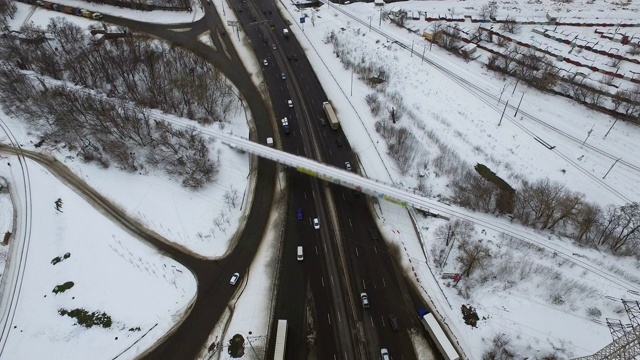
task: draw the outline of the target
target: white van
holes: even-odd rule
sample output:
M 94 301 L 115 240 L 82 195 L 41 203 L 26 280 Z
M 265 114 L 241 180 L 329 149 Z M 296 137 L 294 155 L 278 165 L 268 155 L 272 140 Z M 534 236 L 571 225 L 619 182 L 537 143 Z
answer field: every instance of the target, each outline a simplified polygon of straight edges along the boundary
M 303 248 L 302 246 L 298 246 L 297 249 L 297 259 L 298 261 L 302 261 L 304 259 L 303 252 Z

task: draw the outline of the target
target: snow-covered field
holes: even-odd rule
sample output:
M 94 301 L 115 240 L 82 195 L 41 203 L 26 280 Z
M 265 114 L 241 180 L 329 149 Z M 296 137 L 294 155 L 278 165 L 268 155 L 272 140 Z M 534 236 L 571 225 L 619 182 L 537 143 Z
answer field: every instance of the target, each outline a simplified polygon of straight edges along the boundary
M 587 199 L 602 205 L 623 203 L 639 199 L 638 174 L 620 163 L 602 180 L 614 161 L 530 119 L 506 113 L 501 125 L 497 126 L 505 101 L 516 102 L 523 98 L 521 109 L 574 137 L 584 139 L 593 127 L 587 143 L 633 163 L 640 155 L 635 142 L 639 129 L 619 121 L 606 139 L 602 139 L 614 119 L 560 98 L 543 94 L 485 71 L 478 62 L 467 63 L 434 47 L 430 49 L 421 37 L 379 19 L 379 9 L 372 4 L 357 3 L 339 7 L 362 20 L 366 25 L 358 23 L 333 7 L 303 11 L 314 21 L 307 21 L 303 32 L 299 24 L 290 27 L 302 43 L 338 113 L 343 128 L 369 177 L 413 187 L 419 186 L 418 170 L 423 170 L 429 195 L 450 195 L 447 186 L 450 179 L 429 167 L 411 167 L 405 176 L 387 153 L 383 138 L 374 129 L 375 120 L 363 98 L 374 91 L 356 77 L 350 94 L 351 70 L 346 71 L 325 39 L 332 29 L 356 59 L 385 68 L 389 79 L 379 95 L 406 110 L 402 121 L 426 146 L 418 154 L 429 163 L 442 152 L 442 143 L 467 164 L 485 163 L 497 174 L 512 181 L 548 177 L 586 195 Z M 634 261 L 576 247 L 567 241 L 545 233 L 531 232 L 530 240 L 554 245 L 552 249 L 505 237 L 477 226 L 474 234 L 492 249 L 492 263 L 466 292 L 464 280 L 456 288 L 440 278 L 441 272 L 456 272 L 455 248 L 445 269 L 438 269 L 426 256 L 434 239 L 434 231 L 444 221 L 417 217 L 423 244 L 418 238 L 406 210 L 387 202 L 379 207 L 383 219 L 380 224 L 388 240 L 402 245 L 402 263 L 456 334 L 468 357 L 479 359 L 497 333 L 507 333 L 516 355 L 541 357 L 555 351 L 562 357 L 592 354 L 611 341 L 607 327 L 601 324 L 605 317 L 625 319 L 621 303 L 605 298 L 635 298 L 627 291 L 640 287 L 640 274 Z M 83 236 L 65 236 L 65 242 L 47 244 L 29 265 L 37 269 L 50 266 L 50 259 L 70 251 L 71 257 L 53 267 L 74 266 L 69 273 L 50 271 L 36 281 L 25 281 L 25 293 L 37 295 L 47 323 L 19 311 L 15 323 L 31 340 L 12 335 L 7 354 L 18 354 L 31 344 L 64 354 L 65 358 L 87 358 L 80 345 L 80 357 L 70 357 L 79 339 L 110 354 L 119 354 L 157 321 L 152 318 L 162 311 L 176 315 L 194 295 L 193 278 L 182 274 L 183 280 L 167 285 L 164 279 L 134 267 L 131 272 L 148 277 L 141 281 L 168 300 L 149 309 L 141 305 L 135 318 L 127 315 L 136 306 L 126 306 L 95 295 L 117 285 L 114 292 L 137 285 L 139 280 L 122 270 L 141 262 L 160 268 L 162 263 L 178 266 L 127 235 L 96 213 L 95 222 L 105 227 L 101 244 L 113 259 L 91 261 L 96 271 L 78 270 L 74 262 L 90 245 Z M 204 256 L 217 257 L 226 252 L 228 237 L 236 230 L 239 209 L 229 215 L 232 222 L 225 231 L 213 228 L 212 219 L 226 208 L 221 195 L 232 186 L 243 193 L 248 172 L 248 158 L 218 146 L 223 153 L 221 179 L 197 195 L 156 174 L 136 175 L 98 169 L 66 157 L 59 158 L 88 182 L 155 231 Z M 260 350 L 267 330 L 270 296 L 255 296 L 268 291 L 269 263 L 274 251 L 261 251 L 226 326 L 214 333 L 224 345 L 236 333 L 247 337 Z M 501 15 L 543 16 L 547 10 L 562 12 L 561 16 L 637 18 L 637 5 L 631 4 L 622 10 L 611 4 L 576 1 L 572 3 L 510 1 L 501 5 Z M 116 335 L 109 330 L 70 332 L 71 320 L 54 314 L 58 306 L 72 306 L 52 301 L 67 294 L 86 299 L 77 306 L 109 313 L 120 332 Z M 42 228 L 43 234 L 58 233 L 56 220 L 71 215 L 75 198 L 84 215 L 92 210 L 59 183 L 57 196 L 50 191 L 43 195 L 44 207 L 53 213 L 42 218 L 53 226 Z M 384 9 L 401 8 L 411 10 L 475 14 L 485 2 L 419 1 L 389 4 Z M 500 104 L 423 62 L 418 55 L 422 54 L 495 96 L 502 95 Z M 146 20 L 160 22 L 187 22 L 202 15 L 190 14 L 145 13 Z M 178 319 L 165 316 L 149 336 L 129 351 L 140 351 Z M 475 329 L 463 323 L 460 308 L 464 303 L 475 307 L 481 319 Z M 415 48 L 414 55 L 368 29 L 370 24 Z M 28 149 L 30 137 L 15 118 L 9 123 Z M 66 281 L 74 281 L 75 287 L 57 296 L 48 289 Z M 128 304 L 145 304 L 145 291 L 127 293 Z M 29 20 L 43 25 L 53 13 L 38 9 Z M 129 262 L 118 255 L 116 238 L 136 256 Z M 236 135 L 246 135 L 243 113 L 232 121 Z M 301 12 L 285 2 L 283 11 L 295 25 Z M 143 19 L 125 10 L 100 7 L 99 12 Z M 94 234 L 78 225 L 66 222 L 63 231 Z M 257 73 L 256 60 L 243 48 L 243 60 Z M 64 214 L 56 214 L 52 198 L 64 198 Z M 512 227 L 506 220 L 478 213 L 485 220 Z M 18 24 L 26 20 L 29 8 L 19 4 Z M 557 147 L 553 153 L 533 139 L 534 135 Z M 247 348 L 243 358 L 253 359 L 262 356 Z M 93 280 L 101 286 L 97 292 L 82 282 Z M 597 320 L 586 312 L 594 307 L 601 312 Z M 614 273 L 629 286 L 624 286 L 608 277 Z M 127 277 L 112 278 L 114 268 Z M 141 331 L 127 332 L 128 327 L 140 326 Z M 82 261 L 95 260 L 88 253 Z
M 8 338 L 2 344 L 3 358 L 20 359 L 62 358 L 77 359 L 95 358 L 96 354 L 112 359 L 122 353 L 125 358 L 132 358 L 143 352 L 173 327 L 195 298 L 196 281 L 188 269 L 135 238 L 113 223 L 45 169 L 28 160 L 22 169 L 17 157 L 3 157 L 0 175 L 8 180 L 21 204 L 16 207 L 19 224 L 31 221 L 26 229 L 21 226 L 14 230 L 13 241 L 26 237 L 25 273 L 18 281 L 19 303 L 8 324 Z M 76 309 L 102 313 L 110 319 L 89 329 L 79 326 L 74 318 L 60 314 L 61 309 L 71 312 Z M 31 213 L 27 213 L 22 180 L 24 167 L 28 172 Z M 13 210 L 4 208 L 3 217 L 13 218 Z M 12 261 L 18 264 L 20 256 L 15 256 Z M 54 203 L 61 200 L 58 212 Z

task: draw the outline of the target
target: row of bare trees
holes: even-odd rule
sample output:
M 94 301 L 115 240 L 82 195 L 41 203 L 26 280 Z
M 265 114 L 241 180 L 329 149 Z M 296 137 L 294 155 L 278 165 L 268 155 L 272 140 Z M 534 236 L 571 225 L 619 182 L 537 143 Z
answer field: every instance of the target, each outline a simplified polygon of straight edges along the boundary
M 175 48 L 167 49 L 161 43 L 147 39 L 125 38 L 99 46 L 89 45 L 88 35 L 75 25 L 59 19 L 51 21 L 46 32 L 36 28 L 25 28 L 19 36 L 8 36 L 0 39 L 0 104 L 7 113 L 19 116 L 50 146 L 61 144 L 69 150 L 76 152 L 83 160 L 96 162 L 105 168 L 112 165 L 124 170 L 142 172 L 152 168 L 160 169 L 181 182 L 184 187 L 200 188 L 215 178 L 219 171 L 219 160 L 212 160 L 207 140 L 194 129 L 176 127 L 161 121 L 154 121 L 146 108 L 154 107 L 206 123 L 223 120 L 237 105 L 237 100 L 225 78 L 219 73 L 194 55 Z
M 226 115 L 235 110 L 238 102 L 232 88 L 223 75 L 203 59 L 193 54 L 157 41 L 132 36 L 126 29 L 120 29 L 124 37 L 115 41 L 105 41 L 99 46 L 93 44 L 88 32 L 62 18 L 51 19 L 46 29 L 30 25 L 22 28 L 19 37 L 11 36 L 0 39 L 0 58 L 25 70 L 31 70 L 39 74 L 55 79 L 67 81 L 136 103 L 144 107 L 155 108 L 204 123 L 223 121 Z
M 176 128 L 167 123 L 151 120 L 148 112 L 137 107 L 128 106 L 123 100 L 102 98 L 61 85 L 49 86 L 44 80 L 37 82 L 15 69 L 4 64 L 0 69 L 0 91 L 4 96 L 0 98 L 0 103 L 6 112 L 21 117 L 49 143 L 54 144 L 61 143 L 70 150 L 76 152 L 83 160 L 95 162 L 106 168 L 112 164 L 121 169 L 129 171 L 143 171 L 148 168 L 157 168 L 180 180 L 183 186 L 190 188 L 199 188 L 214 179 L 219 170 L 219 162 L 211 160 L 206 139 L 193 129 Z
M 557 231 L 567 235 L 581 244 L 594 247 L 607 247 L 612 253 L 640 256 L 640 206 L 636 201 L 619 206 L 611 205 L 604 208 L 585 200 L 584 194 L 568 190 L 562 183 L 541 179 L 533 182 L 522 181 L 515 194 L 510 215 L 524 225 L 536 228 Z M 486 180 L 471 169 L 465 175 L 452 181 L 453 200 L 460 205 L 471 209 L 491 213 L 500 213 L 501 190 L 494 184 Z
M 6 112 L 21 117 L 51 145 L 63 143 L 70 151 L 76 151 L 83 160 L 95 162 L 106 168 L 112 164 L 121 169 L 129 171 L 143 171 L 149 167 L 162 169 L 168 174 L 181 180 L 183 186 L 190 188 L 199 188 L 214 179 L 219 170 L 219 162 L 210 160 L 207 140 L 193 129 L 178 129 L 166 123 L 152 120 L 148 112 L 137 107 L 128 106 L 124 100 L 103 98 L 60 85 L 48 86 L 44 80 L 35 81 L 16 69 L 4 64 L 0 69 L 0 91 L 4 96 L 0 99 L 0 103 Z

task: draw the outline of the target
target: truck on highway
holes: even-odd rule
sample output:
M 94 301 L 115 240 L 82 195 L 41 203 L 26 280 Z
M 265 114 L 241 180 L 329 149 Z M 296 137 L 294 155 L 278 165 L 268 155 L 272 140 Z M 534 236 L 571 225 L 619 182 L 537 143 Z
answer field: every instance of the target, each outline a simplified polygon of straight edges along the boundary
M 454 347 L 433 315 L 426 308 L 420 308 L 418 311 L 418 315 L 423 325 L 431 337 L 436 346 L 445 360 L 459 360 L 460 358 Z
M 289 34 L 289 30 L 285 28 L 284 30 L 283 28 L 283 36 L 286 38 L 288 38 Z
M 329 120 L 330 125 L 333 130 L 335 130 L 339 128 L 339 122 L 337 118 L 333 108 L 330 102 L 326 101 L 324 102 L 323 103 L 323 108 L 326 115 Z
M 287 335 L 287 329 L 288 325 L 287 320 L 280 319 L 278 322 L 276 336 L 274 356 L 273 359 L 276 360 L 284 360 L 285 358 L 286 343 Z
M 281 120 L 282 124 L 283 132 L 286 134 L 288 134 L 290 131 L 289 123 L 287 117 L 285 117 Z

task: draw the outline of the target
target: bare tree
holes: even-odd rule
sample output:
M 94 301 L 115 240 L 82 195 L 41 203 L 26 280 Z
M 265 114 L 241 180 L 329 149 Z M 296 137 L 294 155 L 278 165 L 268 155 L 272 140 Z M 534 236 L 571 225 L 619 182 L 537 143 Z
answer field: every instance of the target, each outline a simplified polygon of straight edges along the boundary
M 229 207 L 236 208 L 238 199 L 238 190 L 232 187 L 224 193 L 224 198 L 225 202 Z
M 576 230 L 574 238 L 579 243 L 591 245 L 595 245 L 592 241 L 594 238 L 594 234 L 599 224 L 602 214 L 602 210 L 598 205 L 586 202 L 582 202 L 578 207 L 572 217 L 571 220 Z
M 0 1 L 0 25 L 5 26 L 6 26 L 6 18 L 8 17 L 11 19 L 13 19 L 17 11 L 17 6 L 16 6 L 14 1 L 8 0 L 3 0 L 5 1 Z
M 521 30 L 521 26 L 516 20 L 513 16 L 508 16 L 502 24 L 501 24 L 499 29 L 506 32 L 513 34 L 518 34 Z
M 438 40 L 438 44 L 445 49 L 452 51 L 456 50 L 460 47 L 460 43 L 459 36 L 461 31 L 456 28 L 448 27 L 445 32 L 444 30 Z
M 603 74 L 600 81 L 604 84 L 610 86 L 612 86 L 614 82 L 615 78 L 615 77 L 609 74 Z
M 460 265 L 462 269 L 461 272 L 467 277 L 469 277 L 476 266 L 484 266 L 486 262 L 492 256 L 489 248 L 478 241 L 467 240 L 465 241 L 460 241 L 458 248 L 459 252 L 456 258 L 456 260 Z
M 488 19 L 493 18 L 496 16 L 498 8 L 497 0 L 493 0 L 488 3 L 482 6 L 479 12 L 479 16 L 485 19 Z
M 456 230 L 457 232 L 461 220 L 457 219 L 453 221 L 449 221 L 445 224 L 440 225 L 435 231 L 434 235 L 436 239 L 440 241 L 445 243 L 445 246 L 449 246 L 453 242 L 456 235 Z

